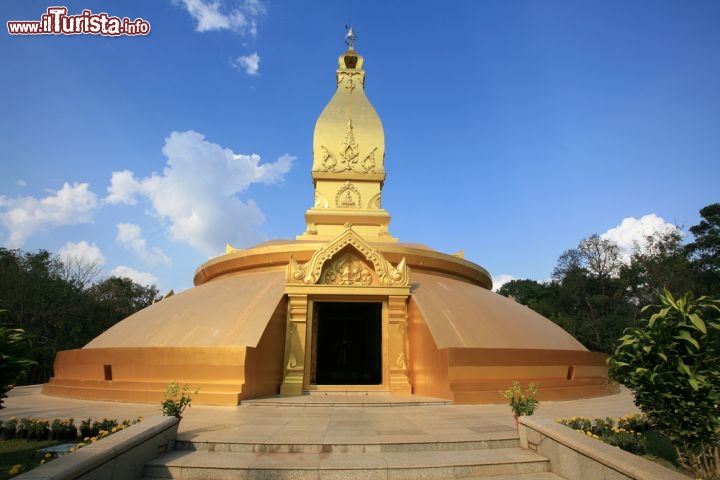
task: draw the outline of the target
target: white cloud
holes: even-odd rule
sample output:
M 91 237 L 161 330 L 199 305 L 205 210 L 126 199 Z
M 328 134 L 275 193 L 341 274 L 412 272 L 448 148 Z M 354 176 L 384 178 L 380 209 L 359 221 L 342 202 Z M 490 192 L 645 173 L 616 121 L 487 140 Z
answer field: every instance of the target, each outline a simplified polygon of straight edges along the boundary
M 513 276 L 508 274 L 500 274 L 502 275 L 492 277 L 493 285 L 493 291 L 497 291 L 505 284 L 511 281 L 517 279 Z
M 140 226 L 128 223 L 117 224 L 117 231 L 116 240 L 124 247 L 137 255 L 140 259 L 149 264 L 163 264 L 167 266 L 171 266 L 173 261 L 160 249 L 156 247 L 148 247 L 145 240 L 142 236 Z
M 96 244 L 90 244 L 84 240 L 76 243 L 68 242 L 56 253 L 64 265 L 63 273 L 65 279 L 87 286 L 93 283 L 101 273 L 106 260 L 99 248 Z
M 622 251 L 624 259 L 628 261 L 635 245 L 642 247 L 646 244 L 646 238 L 652 236 L 656 233 L 670 233 L 674 231 L 679 231 L 678 227 L 673 224 L 667 222 L 662 218 L 653 213 L 644 216 L 639 219 L 632 217 L 624 218 L 619 226 L 610 229 L 599 237 L 603 239 L 608 239 L 613 241 L 618 244 Z
M 227 242 L 247 245 L 263 239 L 257 228 L 265 220 L 262 212 L 252 200 L 242 201 L 236 196 L 255 183 L 269 184 L 281 180 L 283 175 L 290 170 L 295 157 L 284 155 L 274 162 L 261 164 L 259 155 L 237 154 L 214 143 L 207 142 L 202 134 L 192 131 L 182 132 L 173 132 L 166 140 L 163 152 L 167 158 L 167 163 L 162 173 L 139 179 L 131 172 L 114 172 L 106 199 L 110 203 L 133 204 L 138 196 L 146 197 L 152 205 L 152 213 L 167 222 L 167 233 L 172 240 L 187 243 L 208 256 L 220 254 Z
M 124 278 L 128 278 L 134 282 L 141 285 L 148 286 L 156 285 L 158 281 L 157 277 L 150 273 L 138 271 L 132 268 L 125 266 L 118 266 L 110 272 L 111 276 Z
M 27 186 L 27 182 L 21 179 L 19 179 L 15 182 L 18 187 L 25 187 Z
M 38 231 L 51 227 L 79 224 L 93 222 L 92 214 L 97 205 L 97 196 L 90 191 L 88 183 L 75 183 L 71 185 L 65 182 L 61 190 L 52 192 L 44 198 L 24 197 L 9 198 L 4 196 L 0 196 L 0 209 L 5 210 L 0 213 L 0 223 L 8 230 L 9 234 L 6 244 L 12 248 L 21 247 L 26 238 Z
M 174 3 L 180 5 L 197 21 L 196 31 L 201 32 L 219 30 L 231 30 L 243 34 L 257 35 L 257 18 L 265 14 L 266 9 L 263 3 L 258 0 L 245 0 L 241 2 L 234 2 L 234 7 L 228 7 L 226 2 L 215 0 L 175 0 Z
M 85 263 L 91 265 L 95 264 L 101 266 L 105 264 L 106 260 L 98 246 L 94 243 L 90 244 L 85 240 L 76 243 L 68 242 L 57 252 L 59 257 L 65 264 L 78 263 Z
M 120 203 L 130 205 L 135 205 L 137 202 L 134 197 L 138 193 L 139 187 L 138 182 L 135 180 L 133 172 L 126 170 L 125 171 L 115 172 L 112 173 L 111 181 L 111 185 L 108 189 L 109 194 L 104 200 L 111 204 L 116 204 Z
M 232 62 L 232 65 L 236 67 L 245 71 L 248 75 L 253 76 L 258 75 L 259 69 L 260 58 L 257 52 L 253 53 L 253 54 L 245 56 L 240 56 Z

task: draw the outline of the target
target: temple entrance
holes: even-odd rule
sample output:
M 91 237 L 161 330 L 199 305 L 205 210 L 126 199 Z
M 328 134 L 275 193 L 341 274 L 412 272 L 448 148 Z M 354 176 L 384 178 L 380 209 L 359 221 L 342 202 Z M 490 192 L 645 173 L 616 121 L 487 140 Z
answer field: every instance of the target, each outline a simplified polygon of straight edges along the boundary
M 314 360 L 313 377 L 316 385 L 382 385 L 382 304 L 366 302 L 316 302 L 314 308 Z

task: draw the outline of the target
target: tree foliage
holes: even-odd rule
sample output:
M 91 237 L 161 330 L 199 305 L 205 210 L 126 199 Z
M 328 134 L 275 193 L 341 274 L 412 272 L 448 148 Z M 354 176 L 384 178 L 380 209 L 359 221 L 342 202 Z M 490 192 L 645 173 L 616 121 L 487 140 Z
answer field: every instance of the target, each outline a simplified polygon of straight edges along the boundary
M 694 291 L 701 295 L 716 295 L 720 293 L 720 204 L 712 204 L 700 210 L 702 221 L 689 229 L 695 239 L 686 245 L 680 230 L 671 230 L 650 235 L 637 244 L 629 258 L 623 256 L 620 248 L 613 241 L 594 235 L 582 240 L 577 246 L 564 252 L 558 259 L 551 281 L 542 283 L 531 280 L 514 280 L 502 286 L 497 292 L 512 298 L 552 320 L 573 335 L 589 349 L 611 353 L 625 328 L 637 326 L 640 316 L 640 306 L 653 303 L 665 288 L 676 296 L 686 291 Z
M 7 391 L 11 389 L 19 379 L 34 362 L 27 357 L 28 352 L 27 343 L 27 339 L 24 330 L 6 325 L 0 324 L 0 408 L 2 408 L 3 399 Z
M 57 257 L 46 251 L 28 252 L 0 248 L 0 309 L 7 310 L 6 321 L 27 332 L 27 357 L 35 362 L 18 380 L 18 384 L 45 383 L 51 375 L 55 356 L 58 351 L 81 347 L 114 324 L 143 307 L 150 305 L 157 295 L 156 287 L 144 287 L 124 278 L 110 277 L 94 283 L 93 279 L 97 277 L 96 266 L 79 262 L 69 268 Z
M 702 218 L 700 223 L 690 228 L 690 232 L 695 236 L 694 241 L 687 245 L 687 253 L 702 272 L 702 277 L 701 281 L 706 284 L 716 284 L 720 283 L 720 203 L 714 203 L 703 208 L 699 211 Z
M 717 445 L 720 440 L 720 353 L 720 301 L 703 296 L 696 299 L 689 292 L 677 299 L 666 289 L 660 297 L 661 304 L 644 307 L 642 312 L 651 311 L 655 312 L 638 327 L 627 329 L 614 353 L 609 359 L 611 377 L 633 389 L 636 405 L 646 414 L 655 428 L 667 435 L 681 452 L 701 451 L 704 445 Z

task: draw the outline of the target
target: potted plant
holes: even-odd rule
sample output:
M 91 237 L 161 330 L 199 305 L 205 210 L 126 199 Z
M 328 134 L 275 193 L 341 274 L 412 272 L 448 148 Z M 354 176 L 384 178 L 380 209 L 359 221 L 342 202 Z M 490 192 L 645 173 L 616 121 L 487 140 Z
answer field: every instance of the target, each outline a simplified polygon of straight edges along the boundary
M 518 421 L 518 417 L 532 415 L 537 407 L 539 406 L 539 402 L 536 398 L 538 391 L 537 386 L 533 383 L 529 383 L 524 395 L 519 381 L 514 381 L 510 389 L 500 392 L 509 402 L 510 407 L 513 412 L 516 425 L 516 428 L 519 428 Z
M 181 386 L 175 381 L 172 381 L 168 386 L 165 392 L 163 401 L 161 403 L 163 415 L 168 416 L 174 416 L 181 420 L 184 409 L 190 407 L 192 399 L 191 394 L 196 394 L 198 391 L 191 392 L 189 385 L 185 384 Z

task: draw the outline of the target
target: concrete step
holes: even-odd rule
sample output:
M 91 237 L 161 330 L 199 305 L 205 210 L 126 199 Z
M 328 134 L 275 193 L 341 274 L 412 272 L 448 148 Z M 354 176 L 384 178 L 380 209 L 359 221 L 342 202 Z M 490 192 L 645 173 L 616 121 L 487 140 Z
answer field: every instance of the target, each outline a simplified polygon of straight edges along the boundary
M 462 480 L 489 480 L 487 479 L 496 480 L 564 480 L 564 477 L 562 477 L 550 472 L 539 472 L 537 473 L 528 473 L 512 474 L 494 475 L 490 476 L 486 475 L 481 476 L 467 477 L 462 478 Z M 144 477 L 140 480 L 159 480 L 155 477 Z M 244 478 L 240 476 L 228 477 L 231 478 Z M 318 478 L 324 478 L 319 475 Z
M 175 444 L 175 450 L 219 452 L 278 453 L 363 453 L 398 452 L 449 451 L 477 450 L 486 449 L 519 447 L 519 439 L 516 432 L 510 432 L 506 430 L 484 432 L 472 440 L 458 441 L 404 442 L 401 441 L 380 443 L 293 443 L 225 441 L 211 442 L 193 441 L 178 439 Z
M 437 479 L 474 478 L 495 475 L 513 475 L 548 472 L 549 464 L 547 459 L 533 452 L 516 447 L 506 448 L 486 448 L 462 450 L 353 452 L 282 453 L 196 451 L 176 450 L 146 464 L 144 477 L 155 479 L 194 479 L 201 478 L 210 480 L 235 479 L 301 479 L 323 480 L 355 478 L 374 480 L 429 478 Z
M 284 397 L 276 396 L 244 400 L 240 403 L 244 406 L 274 406 L 315 407 L 374 407 L 447 405 L 453 404 L 452 400 L 415 396 L 400 396 L 392 395 L 386 392 L 330 391 L 314 392 L 307 392 L 302 395 L 293 397 Z
M 496 475 L 489 477 L 493 480 L 564 480 L 564 478 L 556 474 L 549 472 L 540 472 L 536 473 L 522 473 L 518 474 Z M 480 480 L 487 479 L 489 476 L 481 476 L 479 477 L 467 477 L 461 480 Z

